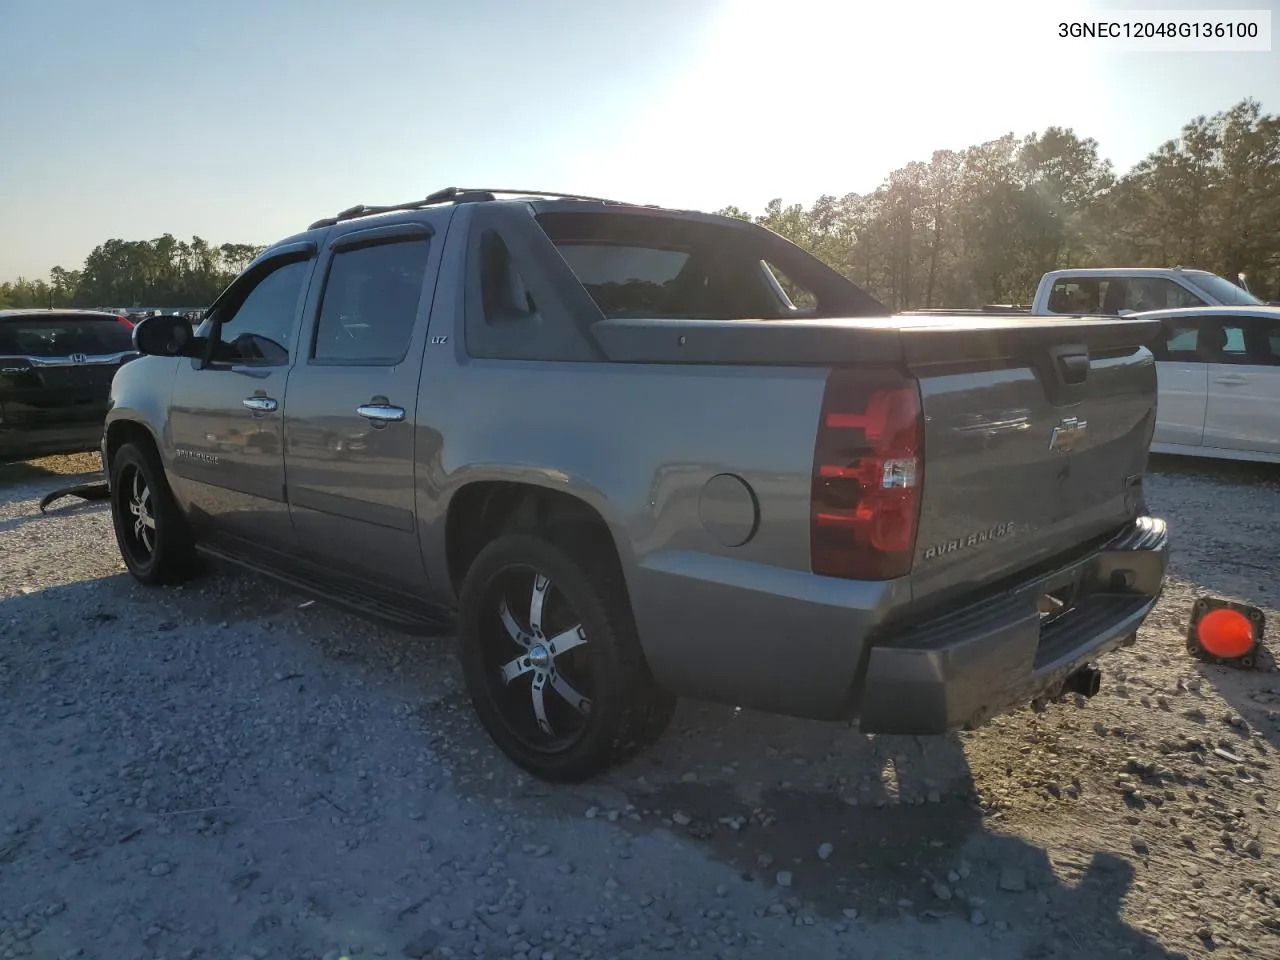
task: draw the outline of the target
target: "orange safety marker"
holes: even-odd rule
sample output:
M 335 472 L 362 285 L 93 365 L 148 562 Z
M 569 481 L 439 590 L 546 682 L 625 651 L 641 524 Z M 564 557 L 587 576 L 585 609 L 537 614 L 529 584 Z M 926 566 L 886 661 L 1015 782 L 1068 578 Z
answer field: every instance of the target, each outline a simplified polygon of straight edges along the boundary
M 1260 609 L 1231 601 L 1202 596 L 1194 602 L 1187 633 L 1187 649 L 1190 654 L 1204 661 L 1251 669 L 1255 666 L 1257 650 L 1262 640 L 1265 623 L 1265 617 Z

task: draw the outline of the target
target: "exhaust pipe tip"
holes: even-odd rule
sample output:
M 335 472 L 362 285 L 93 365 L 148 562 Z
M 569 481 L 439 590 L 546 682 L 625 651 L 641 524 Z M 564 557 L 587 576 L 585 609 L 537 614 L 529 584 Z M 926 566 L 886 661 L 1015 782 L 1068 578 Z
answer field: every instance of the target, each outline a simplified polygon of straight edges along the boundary
M 1097 667 L 1087 666 L 1081 668 L 1069 676 L 1064 684 L 1064 692 L 1079 694 L 1087 698 L 1092 698 L 1099 692 L 1101 683 L 1101 672 Z

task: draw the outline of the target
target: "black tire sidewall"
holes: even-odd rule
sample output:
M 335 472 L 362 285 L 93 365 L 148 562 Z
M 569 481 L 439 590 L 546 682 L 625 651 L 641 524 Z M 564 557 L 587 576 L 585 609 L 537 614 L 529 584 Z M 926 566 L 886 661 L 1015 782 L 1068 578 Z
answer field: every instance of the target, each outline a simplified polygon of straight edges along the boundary
M 537 536 L 515 534 L 500 538 L 483 549 L 469 570 L 460 595 L 458 627 L 459 657 L 473 706 L 498 747 L 517 764 L 546 779 L 570 781 L 585 779 L 607 764 L 626 717 L 626 708 L 635 686 L 623 672 L 619 644 L 635 643 L 630 610 L 608 610 L 593 581 L 566 550 Z M 493 578 L 512 566 L 530 567 L 547 576 L 574 609 L 587 634 L 593 684 L 592 710 L 582 735 L 563 752 L 551 753 L 532 749 L 510 729 L 495 699 L 478 634 L 480 624 L 491 611 L 483 610 Z
M 112 517 L 119 551 L 130 573 L 143 584 L 169 583 L 183 578 L 189 566 L 190 544 L 182 518 L 173 500 L 163 473 L 155 457 L 134 443 L 126 443 L 118 449 L 111 459 L 110 476 Z M 141 474 L 150 492 L 152 515 L 155 522 L 155 547 L 147 564 L 139 564 L 131 556 L 125 544 L 132 538 L 130 517 L 125 506 L 129 493 L 122 486 L 122 475 L 129 468 L 136 468 Z

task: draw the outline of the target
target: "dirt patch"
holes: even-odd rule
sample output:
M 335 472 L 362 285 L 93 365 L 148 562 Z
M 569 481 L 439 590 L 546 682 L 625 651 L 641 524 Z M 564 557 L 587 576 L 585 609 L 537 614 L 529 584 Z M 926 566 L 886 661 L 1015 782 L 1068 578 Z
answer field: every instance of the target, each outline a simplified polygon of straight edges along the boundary
M 4 487 L 47 482 L 50 487 L 61 486 L 72 481 L 59 478 L 72 478 L 82 475 L 100 475 L 102 470 L 101 457 L 97 452 L 45 457 L 31 460 L 7 463 L 0 463 L 0 487 Z

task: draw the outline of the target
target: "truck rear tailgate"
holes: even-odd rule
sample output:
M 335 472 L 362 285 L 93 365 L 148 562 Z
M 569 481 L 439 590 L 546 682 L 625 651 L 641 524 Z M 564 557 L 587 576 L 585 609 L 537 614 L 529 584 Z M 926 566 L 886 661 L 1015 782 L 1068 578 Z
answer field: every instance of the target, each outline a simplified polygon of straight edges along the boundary
M 1156 370 L 1152 354 L 1141 348 L 1157 331 L 1148 321 L 1030 319 L 1023 317 L 967 329 L 965 324 L 902 323 L 905 361 L 919 379 L 924 419 L 923 487 L 912 579 L 913 606 L 932 606 L 1106 537 L 1139 514 L 1142 482 L 1156 413 Z

